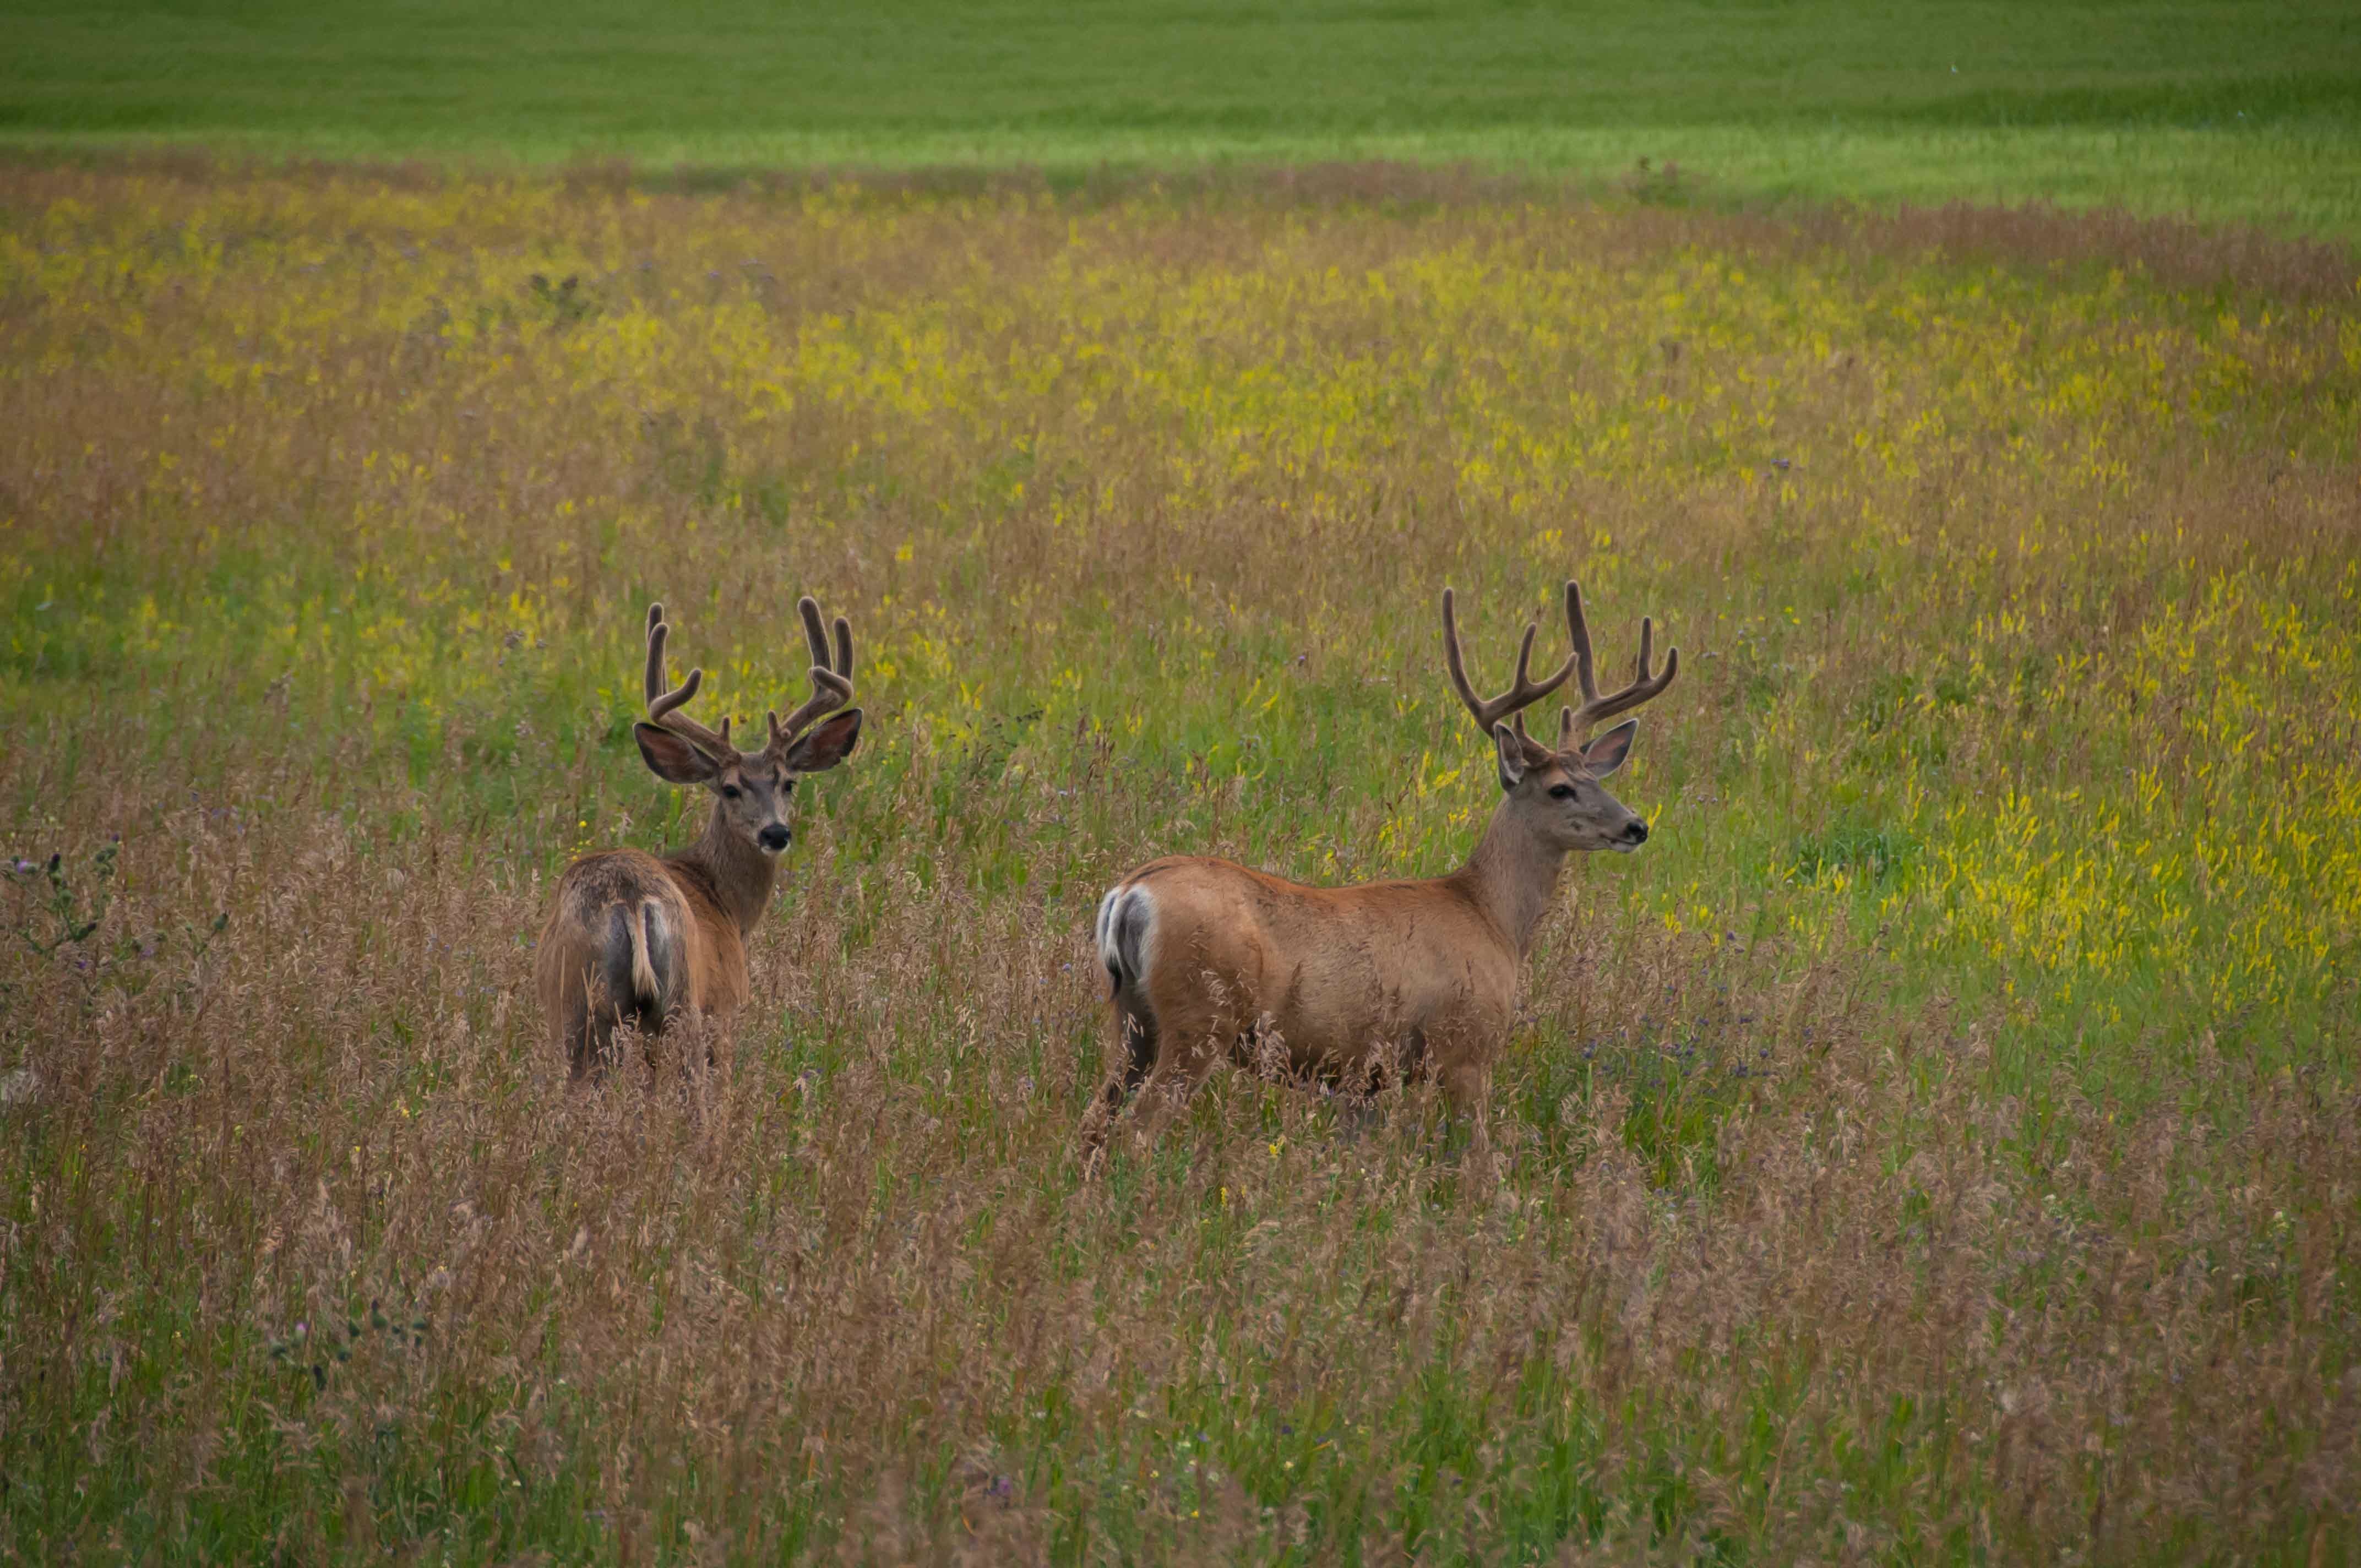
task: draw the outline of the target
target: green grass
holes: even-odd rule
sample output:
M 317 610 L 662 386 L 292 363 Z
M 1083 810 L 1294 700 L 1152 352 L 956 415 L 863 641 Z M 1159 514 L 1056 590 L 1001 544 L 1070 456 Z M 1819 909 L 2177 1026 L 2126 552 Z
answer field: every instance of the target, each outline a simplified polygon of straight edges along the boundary
M 1870 10 L 1837 3 L 1587 6 L 1354 4 L 1200 5 L 893 3 L 849 8 L 723 2 L 665 14 L 657 27 L 644 5 L 423 0 L 400 5 L 93 5 L 49 1 L 7 7 L 8 49 L 0 57 L 0 139 L 49 149 L 163 144 L 258 154 L 535 163 L 624 157 L 643 167 L 1031 166 L 1050 170 L 1386 158 L 1604 179 L 1676 162 L 1708 201 L 2056 201 L 2351 236 L 2361 231 L 2361 20 L 2340 5 L 1954 4 Z

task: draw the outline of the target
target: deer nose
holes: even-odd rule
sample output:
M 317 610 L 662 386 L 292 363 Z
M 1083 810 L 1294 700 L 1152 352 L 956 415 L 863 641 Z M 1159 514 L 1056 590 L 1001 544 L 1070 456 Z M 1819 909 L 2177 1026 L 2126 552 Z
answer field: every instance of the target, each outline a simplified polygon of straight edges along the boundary
M 1622 836 L 1626 841 L 1635 845 L 1644 842 L 1649 836 L 1649 830 L 1644 819 L 1635 818 L 1624 828 Z
M 784 850 L 788 844 L 792 836 L 791 829 L 783 824 L 773 824 L 763 828 L 758 836 L 758 842 L 764 850 L 774 853 Z

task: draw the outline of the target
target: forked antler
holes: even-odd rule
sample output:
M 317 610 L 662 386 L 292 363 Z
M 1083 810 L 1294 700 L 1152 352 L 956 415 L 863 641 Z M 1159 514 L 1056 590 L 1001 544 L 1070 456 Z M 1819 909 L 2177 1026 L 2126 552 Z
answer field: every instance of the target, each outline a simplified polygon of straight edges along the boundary
M 1497 723 L 1514 715 L 1518 735 L 1524 734 L 1521 711 L 1560 687 L 1570 674 L 1576 674 L 1584 700 L 1580 708 L 1563 709 L 1557 746 L 1562 751 L 1599 721 L 1639 706 L 1662 693 L 1672 682 L 1677 671 L 1677 648 L 1669 649 L 1662 675 L 1652 675 L 1653 620 L 1643 617 L 1636 674 L 1631 684 L 1602 697 L 1595 685 L 1594 660 L 1579 586 L 1571 580 L 1565 585 L 1565 604 L 1572 650 L 1564 664 L 1543 681 L 1531 679 L 1530 662 L 1538 627 L 1529 622 L 1519 652 L 1514 680 L 1509 690 L 1488 700 L 1477 697 L 1466 675 L 1455 623 L 1454 590 L 1446 587 L 1442 598 L 1446 663 L 1455 691 L 1488 736 Z
M 730 760 L 738 754 L 729 734 L 730 721 L 725 717 L 718 732 L 677 711 L 697 695 L 702 681 L 702 668 L 692 668 L 679 686 L 667 691 L 664 685 L 664 651 L 669 630 L 661 602 L 651 604 L 647 612 L 646 659 L 644 680 L 647 722 L 681 736 L 716 762 Z
M 783 755 L 812 720 L 851 699 L 851 640 L 849 620 L 840 615 L 834 623 L 834 647 L 831 651 L 820 608 L 807 595 L 797 606 L 813 662 L 809 674 L 814 694 L 782 722 L 774 711 L 768 714 L 769 738 L 766 749 Z M 730 721 L 726 716 L 717 731 L 678 711 L 697 694 L 702 683 L 702 668 L 692 668 L 677 688 L 665 689 L 664 653 L 669 630 L 661 603 L 651 604 L 647 614 L 645 687 L 647 721 L 681 736 L 718 763 L 740 755 L 730 736 Z
M 834 647 L 832 655 L 820 608 L 814 598 L 807 595 L 799 599 L 798 609 L 812 662 L 808 674 L 813 689 L 812 696 L 782 722 L 774 712 L 768 714 L 769 749 L 783 755 L 805 729 L 830 709 L 850 702 L 854 692 L 851 679 L 852 658 L 850 620 L 840 615 L 834 620 Z
M 1667 688 L 1677 674 L 1677 647 L 1668 647 L 1663 674 L 1652 677 L 1653 620 L 1643 616 L 1634 679 L 1623 688 L 1602 696 L 1596 688 L 1593 655 L 1578 586 L 1571 581 L 1566 586 L 1568 618 L 1578 684 L 1584 698 L 1580 710 L 1570 707 L 1562 710 L 1557 749 L 1564 751 L 1600 721 L 1646 703 Z
M 1510 690 L 1488 700 L 1477 697 L 1466 673 L 1455 620 L 1454 590 L 1446 586 L 1443 593 L 1442 610 L 1446 663 L 1455 689 L 1486 735 L 1489 737 L 1495 724 L 1540 700 L 1563 685 L 1576 664 L 1574 653 L 1547 679 L 1536 683 L 1530 678 L 1530 662 L 1539 623 L 1528 622 L 1519 652 L 1514 680 Z M 1576 586 L 1567 583 L 1567 603 L 1570 623 L 1579 626 Z

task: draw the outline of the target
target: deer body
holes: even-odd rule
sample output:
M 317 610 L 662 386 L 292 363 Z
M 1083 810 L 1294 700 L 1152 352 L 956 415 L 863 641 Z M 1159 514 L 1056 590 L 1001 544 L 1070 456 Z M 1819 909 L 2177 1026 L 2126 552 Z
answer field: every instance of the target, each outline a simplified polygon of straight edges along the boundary
M 614 1026 L 626 1021 L 653 1039 L 677 1015 L 696 1015 L 725 1024 L 749 996 L 745 941 L 749 930 L 723 907 L 703 871 L 632 849 L 588 855 L 567 868 L 536 950 L 536 986 L 558 1042 L 578 1076 L 606 1058 Z
M 535 985 L 551 1034 L 578 1079 L 595 1074 L 611 1059 L 614 1032 L 628 1024 L 650 1043 L 685 1018 L 712 1025 L 711 1056 L 750 993 L 746 942 L 771 900 L 779 855 L 793 839 L 785 815 L 797 777 L 837 765 L 857 742 L 862 714 L 850 708 L 805 731 L 816 715 L 851 697 L 850 625 L 840 617 L 831 653 L 816 604 L 807 597 L 799 605 L 813 653 L 813 696 L 783 726 L 772 714 L 770 743 L 756 752 L 741 752 L 729 740 L 729 723 L 713 731 L 677 713 L 702 680 L 697 670 L 674 692 L 664 687 L 663 652 L 667 630 L 660 604 L 648 612 L 647 720 L 633 727 L 648 767 L 671 783 L 706 784 L 714 795 L 707 827 L 697 842 L 660 857 L 630 849 L 597 852 L 575 861 L 563 875 L 535 955 Z
M 1120 1092 L 1147 1091 L 1151 1118 L 1224 1059 L 1244 1067 L 1278 1066 L 1306 1079 L 1374 1086 L 1399 1075 L 1452 1077 L 1510 1018 L 1521 954 L 1457 877 L 1329 889 L 1302 885 L 1217 859 L 1172 858 L 1151 862 L 1123 879 L 1102 904 L 1100 946 L 1128 1054 Z
M 1631 850 L 1647 838 L 1645 823 L 1598 786 L 1626 756 L 1635 726 L 1631 720 L 1582 747 L 1568 744 L 1576 727 L 1639 704 L 1668 685 L 1678 665 L 1675 652 L 1660 678 L 1650 678 L 1647 630 L 1634 684 L 1604 698 L 1595 691 L 1578 590 L 1567 584 L 1566 609 L 1576 649 L 1554 676 L 1535 684 L 1526 674 L 1535 630 L 1528 628 L 1512 691 L 1484 703 L 1466 686 L 1448 590 L 1444 598 L 1447 660 L 1457 689 L 1497 745 L 1503 797 L 1468 863 L 1444 878 L 1380 882 L 1334 889 L 1306 886 L 1214 858 L 1173 857 L 1150 862 L 1123 878 L 1101 901 L 1094 937 L 1109 981 L 1118 1050 L 1115 1069 L 1084 1122 L 1084 1157 L 1094 1166 L 1125 1104 L 1137 1093 L 1141 1135 L 1153 1135 L 1215 1065 L 1226 1061 L 1364 1091 L 1419 1079 L 1438 1082 L 1483 1149 L 1490 1070 L 1511 1025 L 1523 959 L 1555 895 L 1568 853 L 1600 848 Z M 1558 748 L 1545 748 L 1500 719 L 1552 691 L 1579 666 L 1586 700 L 1582 717 L 1564 714 Z

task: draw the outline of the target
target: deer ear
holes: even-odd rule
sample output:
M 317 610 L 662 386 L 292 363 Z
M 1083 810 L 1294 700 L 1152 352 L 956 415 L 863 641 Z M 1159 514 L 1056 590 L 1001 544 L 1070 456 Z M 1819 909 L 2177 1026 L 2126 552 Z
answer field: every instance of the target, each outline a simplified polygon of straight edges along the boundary
M 1505 791 L 1513 789 L 1524 775 L 1527 766 L 1523 740 L 1504 722 L 1495 722 L 1493 729 L 1500 786 Z
M 834 716 L 796 740 L 789 750 L 784 762 L 786 768 L 795 773 L 811 773 L 834 768 L 854 751 L 864 717 L 862 710 L 854 707 Z
M 687 784 L 708 783 L 718 774 L 717 766 L 690 742 L 675 732 L 642 721 L 633 726 L 633 734 L 647 767 L 659 777 L 672 784 Z
M 1637 718 L 1627 720 L 1591 740 L 1584 747 L 1582 755 L 1586 770 L 1593 779 L 1605 778 L 1617 771 L 1624 762 L 1635 735 L 1638 722 Z

